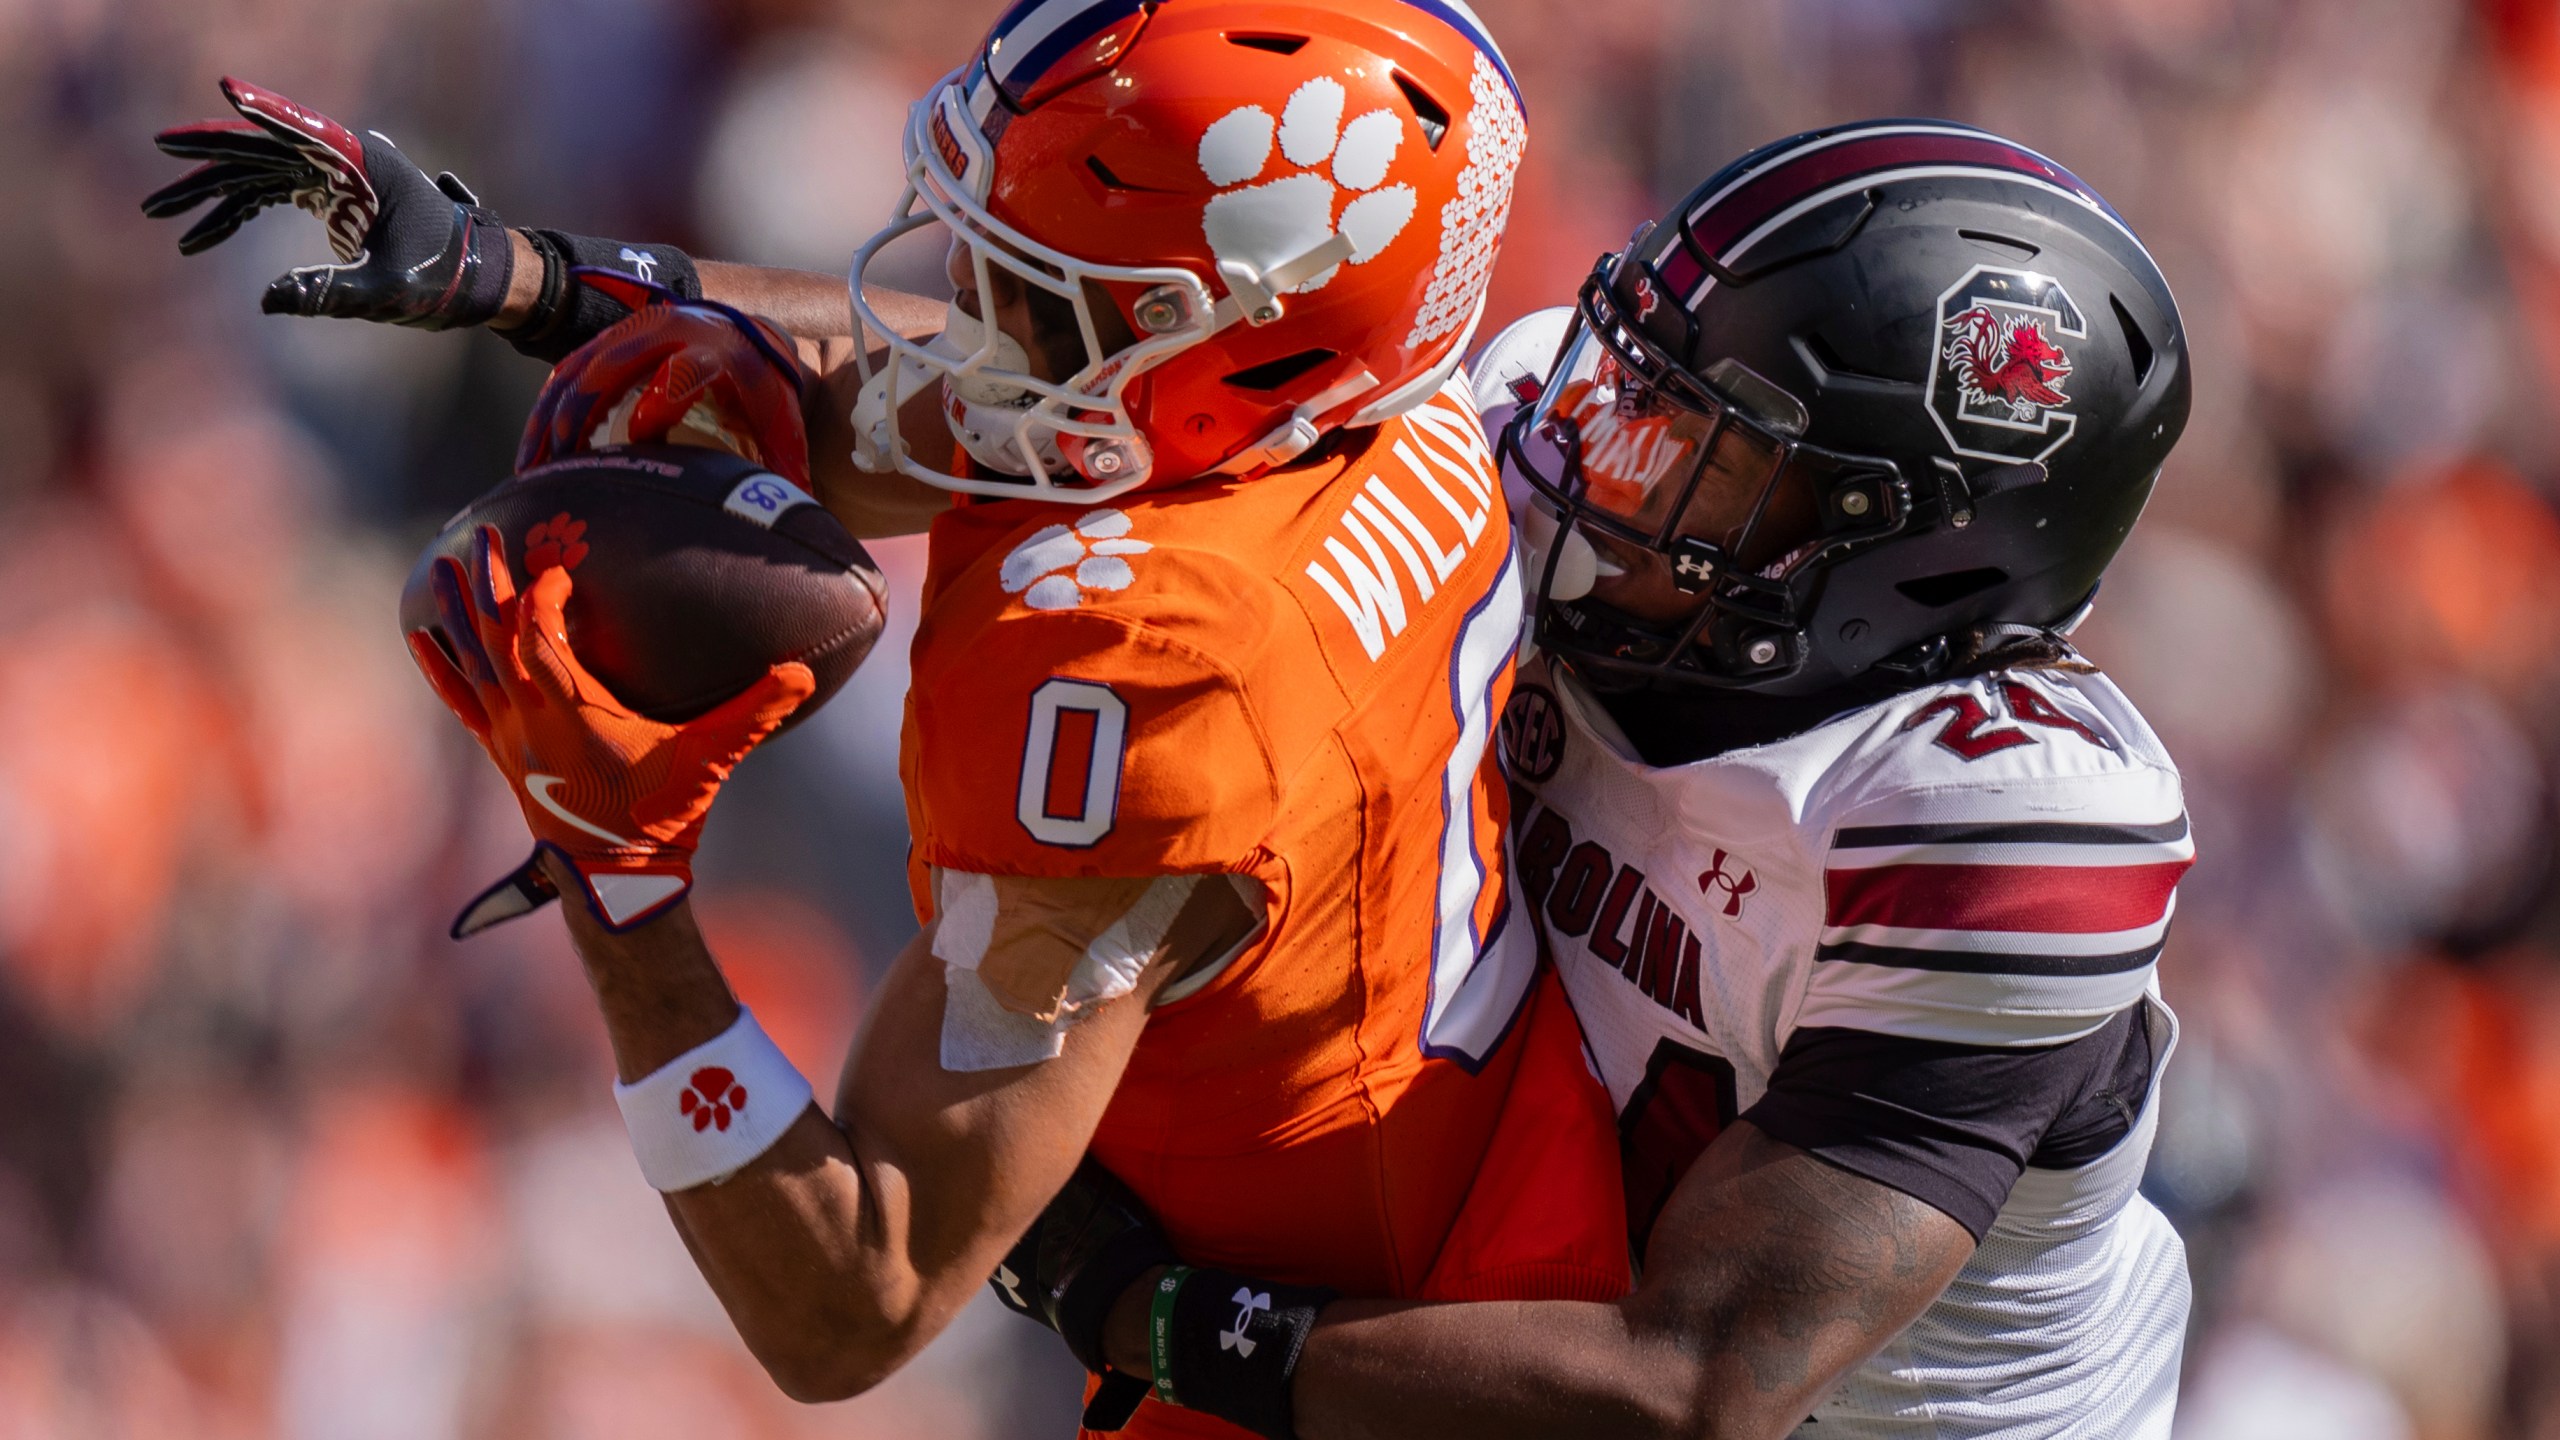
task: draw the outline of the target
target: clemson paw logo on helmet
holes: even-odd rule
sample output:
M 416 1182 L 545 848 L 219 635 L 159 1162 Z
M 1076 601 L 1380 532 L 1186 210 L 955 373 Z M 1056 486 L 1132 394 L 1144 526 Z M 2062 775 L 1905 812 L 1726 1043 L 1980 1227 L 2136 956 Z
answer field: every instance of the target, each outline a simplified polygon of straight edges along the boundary
M 1206 202 L 1203 227 L 1215 258 L 1267 271 L 1313 249 L 1338 231 L 1352 242 L 1347 264 L 1364 264 L 1391 244 L 1413 219 L 1418 199 L 1411 184 L 1385 182 L 1407 133 L 1404 118 L 1382 107 L 1345 120 L 1347 93 L 1340 81 L 1321 75 L 1298 86 L 1277 118 L 1259 104 L 1240 107 L 1215 120 L 1202 135 L 1197 158 L 1206 178 L 1225 189 Z M 1321 289 L 1339 271 L 1337 264 L 1294 287 L 1300 293 Z
M 1078 608 L 1087 591 L 1113 592 L 1127 588 L 1135 579 L 1128 557 L 1151 551 L 1151 543 L 1128 537 L 1132 522 L 1125 512 L 1110 507 L 1087 512 L 1071 524 L 1050 525 L 1034 532 L 1005 557 L 999 572 L 999 584 L 1007 594 L 1018 594 L 1030 609 L 1059 610 Z

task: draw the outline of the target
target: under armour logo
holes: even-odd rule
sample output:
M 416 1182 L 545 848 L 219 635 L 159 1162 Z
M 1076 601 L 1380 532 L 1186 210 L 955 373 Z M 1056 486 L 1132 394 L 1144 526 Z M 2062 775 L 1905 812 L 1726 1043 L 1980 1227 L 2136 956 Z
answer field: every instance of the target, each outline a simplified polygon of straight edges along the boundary
M 1018 1310 L 1028 1311 L 1031 1307 L 1018 1288 L 1020 1277 L 1006 1265 L 999 1263 L 993 1275 L 994 1282 L 1003 1292 L 1008 1303 Z
M 1716 849 L 1712 854 L 1710 867 L 1696 878 L 1700 893 L 1712 899 L 1718 889 L 1726 893 L 1723 914 L 1730 918 L 1739 918 L 1744 897 L 1756 890 L 1757 884 L 1755 875 L 1746 868 L 1740 869 L 1738 875 L 1730 875 L 1724 870 L 1729 856 L 1723 849 Z
M 1674 584 L 1685 592 L 1694 592 L 1711 580 L 1715 573 L 1715 564 L 1702 550 L 1693 539 L 1684 539 L 1673 555 Z
M 626 245 L 620 249 L 618 258 L 634 267 L 635 275 L 645 283 L 654 283 L 653 267 L 658 263 L 654 256 Z
M 1245 1334 L 1257 1310 L 1267 1313 L 1271 1308 L 1271 1296 L 1266 1292 L 1254 1292 L 1248 1287 L 1240 1287 L 1231 1298 L 1240 1307 L 1232 1329 L 1219 1332 L 1220 1349 L 1233 1349 L 1241 1359 L 1249 1359 L 1258 1343 Z
M 1634 286 L 1637 302 L 1636 318 L 1641 321 L 1650 319 L 1651 315 L 1660 307 L 1661 300 L 1649 277 L 1640 274 L 1635 278 Z

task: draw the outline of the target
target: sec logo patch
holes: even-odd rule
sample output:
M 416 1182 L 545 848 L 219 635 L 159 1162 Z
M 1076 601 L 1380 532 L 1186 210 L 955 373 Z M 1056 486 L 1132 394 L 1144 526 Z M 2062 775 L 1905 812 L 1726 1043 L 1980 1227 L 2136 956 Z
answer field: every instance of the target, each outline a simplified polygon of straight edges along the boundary
M 1501 754 L 1506 771 L 1513 778 L 1533 785 L 1551 779 L 1561 763 L 1566 745 L 1559 703 L 1552 692 L 1541 686 L 1524 684 L 1516 687 L 1502 717 L 1499 732 Z

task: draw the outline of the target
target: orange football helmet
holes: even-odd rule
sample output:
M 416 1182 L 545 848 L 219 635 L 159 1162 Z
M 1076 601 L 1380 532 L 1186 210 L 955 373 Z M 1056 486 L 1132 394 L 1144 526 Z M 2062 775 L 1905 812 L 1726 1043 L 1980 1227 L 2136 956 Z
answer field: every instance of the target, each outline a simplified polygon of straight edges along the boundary
M 1456 368 L 1479 318 L 1526 134 L 1516 83 L 1484 27 L 1460 0 L 1019 0 L 996 23 L 974 59 L 913 107 L 904 141 L 909 185 L 892 220 L 853 259 L 853 305 L 891 354 L 867 379 L 856 414 L 857 460 L 961 491 L 1089 502 L 1145 485 L 1282 464 L 1337 427 L 1376 424 L 1428 399 Z M 864 273 L 888 244 L 938 221 L 951 233 L 957 270 L 979 297 L 1014 295 L 1053 343 L 1035 345 L 954 305 L 944 334 L 927 344 L 902 340 L 863 300 Z M 983 473 L 956 475 L 917 463 L 899 436 L 898 405 L 937 381 L 952 433 Z

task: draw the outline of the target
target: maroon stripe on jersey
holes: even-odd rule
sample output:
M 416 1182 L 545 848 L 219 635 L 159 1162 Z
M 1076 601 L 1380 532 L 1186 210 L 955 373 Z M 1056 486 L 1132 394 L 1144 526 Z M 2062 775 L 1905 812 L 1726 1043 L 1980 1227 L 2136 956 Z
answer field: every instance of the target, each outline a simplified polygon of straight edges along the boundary
M 1842 181 L 1864 174 L 1905 167 L 1963 165 L 2020 174 L 2062 187 L 2103 208 L 2103 202 L 2075 176 L 2039 156 L 1989 136 L 1963 134 L 1889 132 L 1803 152 L 1779 162 L 1685 219 L 1684 234 L 1701 258 L 1718 264 L 1728 260 L 1730 247 L 1786 208 Z
M 2181 860 L 2149 864 L 2103 867 L 1913 864 L 1826 871 L 1827 925 L 1880 925 L 1914 929 L 2060 934 L 2102 934 L 2148 927 L 2162 920 L 2174 887 L 2193 861 Z

